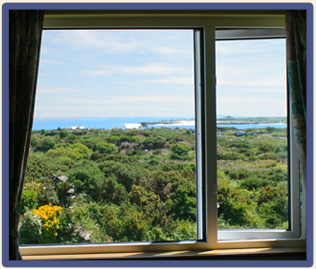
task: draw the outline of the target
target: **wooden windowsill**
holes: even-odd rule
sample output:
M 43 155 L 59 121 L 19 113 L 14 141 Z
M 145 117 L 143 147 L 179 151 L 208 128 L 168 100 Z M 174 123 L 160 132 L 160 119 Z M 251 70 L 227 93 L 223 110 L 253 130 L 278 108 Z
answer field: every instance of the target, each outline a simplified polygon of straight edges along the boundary
M 259 258 L 270 259 L 305 259 L 306 255 L 306 248 L 249 248 L 247 249 L 228 249 L 204 251 L 180 251 L 158 252 L 144 252 L 122 253 L 113 253 L 91 254 L 78 254 L 56 255 L 34 255 L 23 256 L 23 260 L 104 260 L 109 259 L 113 260 L 134 259 L 228 259 L 261 259 Z

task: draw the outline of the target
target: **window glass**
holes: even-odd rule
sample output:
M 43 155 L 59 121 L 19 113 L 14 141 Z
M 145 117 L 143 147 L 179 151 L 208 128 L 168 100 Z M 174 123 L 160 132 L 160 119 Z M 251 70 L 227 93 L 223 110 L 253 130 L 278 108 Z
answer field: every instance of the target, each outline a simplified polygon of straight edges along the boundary
M 217 110 L 217 148 L 218 220 L 218 228 L 222 230 L 227 229 L 289 229 L 289 198 L 288 194 L 289 184 L 288 161 L 288 138 L 285 49 L 285 39 L 258 39 L 256 40 L 228 40 L 216 42 Z
M 34 121 L 30 152 L 21 203 L 20 244 L 90 243 L 197 240 L 196 195 L 195 110 L 193 30 L 104 30 L 100 31 L 74 30 L 50 30 L 43 33 Z

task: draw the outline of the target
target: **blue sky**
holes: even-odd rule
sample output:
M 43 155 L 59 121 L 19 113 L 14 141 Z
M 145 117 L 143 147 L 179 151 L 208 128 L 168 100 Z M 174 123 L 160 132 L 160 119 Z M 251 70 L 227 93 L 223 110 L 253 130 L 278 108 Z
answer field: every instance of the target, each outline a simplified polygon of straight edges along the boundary
M 217 84 L 217 114 L 239 116 L 286 116 L 286 70 L 285 39 L 264 39 L 260 40 L 221 41 L 216 41 L 216 62 Z
M 110 30 L 106 31 L 96 30 L 92 31 L 86 30 L 58 31 L 46 30 L 43 34 L 35 112 L 35 117 L 51 117 L 55 118 L 70 117 L 135 117 L 139 116 L 160 117 L 175 117 L 194 118 L 194 95 L 193 34 L 192 30 Z M 285 107 L 284 40 L 261 41 L 236 41 L 232 42 L 224 41 L 217 42 L 217 78 L 218 114 L 236 116 L 285 116 Z

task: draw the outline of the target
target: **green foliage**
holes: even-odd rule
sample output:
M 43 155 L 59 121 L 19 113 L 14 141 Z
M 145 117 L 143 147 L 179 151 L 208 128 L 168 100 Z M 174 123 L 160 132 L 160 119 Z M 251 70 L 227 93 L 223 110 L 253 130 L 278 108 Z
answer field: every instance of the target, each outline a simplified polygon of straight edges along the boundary
M 103 203 L 110 202 L 117 204 L 119 204 L 125 200 L 127 196 L 127 192 L 125 187 L 120 182 L 119 184 L 115 175 L 111 175 L 110 177 L 101 177 L 97 182 L 97 187 L 96 192 L 97 198 L 96 196 L 97 201 L 102 201 Z
M 196 240 L 197 236 L 197 227 L 196 223 L 189 220 L 179 220 L 181 221 L 177 221 L 175 229 L 172 230 L 170 235 L 170 239 L 175 241 L 188 240 Z
M 181 180 L 175 186 L 175 190 L 172 192 L 170 201 L 169 205 L 171 208 L 171 212 L 175 212 L 175 216 L 177 219 L 186 220 L 191 220 L 195 221 L 196 219 L 196 206 L 195 189 L 195 185 L 193 182 Z
M 99 153 L 104 154 L 111 154 L 116 153 L 118 152 L 118 148 L 114 145 L 109 143 L 103 142 L 99 142 L 96 146 L 97 149 Z
M 42 221 L 40 217 L 35 214 L 32 210 L 29 210 L 25 212 L 24 213 L 19 224 L 19 230 L 20 236 L 19 243 L 23 245 L 24 244 L 35 244 L 42 243 Z
M 107 242 L 114 240 L 108 234 L 108 232 L 104 230 L 104 226 L 103 215 L 107 214 L 106 207 L 99 204 L 95 202 L 91 202 L 89 203 L 81 203 L 74 208 L 73 222 L 75 228 L 73 234 L 80 238 L 85 242 L 95 243 L 100 242 Z
M 240 186 L 241 188 L 249 190 L 258 189 L 265 186 L 270 185 L 274 184 L 273 183 L 272 181 L 265 179 L 263 179 L 259 177 L 251 176 L 253 177 L 249 177 L 241 181 Z
M 165 138 L 161 136 L 156 136 L 158 137 L 150 137 L 145 139 L 142 143 L 142 147 L 145 149 L 160 149 L 164 148 L 166 144 L 166 140 Z
M 140 142 L 140 138 L 135 136 L 136 137 L 125 135 L 120 136 L 117 140 L 116 143 L 119 145 L 124 142 L 132 143 L 136 143 Z
M 20 204 L 20 214 L 23 214 L 28 210 L 32 209 L 37 208 L 38 204 L 38 194 L 35 190 L 29 189 L 31 190 L 24 190 L 22 193 Z
M 37 137 L 32 137 L 31 140 L 31 146 L 32 148 L 36 148 L 40 143 L 39 139 L 35 138 Z
M 195 141 L 194 130 L 182 129 L 164 129 L 152 128 L 143 130 L 70 130 L 36 131 L 32 133 L 31 147 L 20 209 L 22 215 L 20 225 L 23 236 L 19 241 L 25 243 L 45 243 L 43 236 L 43 222 L 29 210 L 49 204 L 63 206 L 63 213 L 58 216 L 59 226 L 56 236 L 52 237 L 50 242 L 67 243 L 98 243 L 107 242 L 196 240 L 196 186 Z M 247 130 L 248 137 L 235 137 L 233 128 L 220 128 L 220 134 L 217 138 L 218 147 L 217 160 L 218 168 L 217 172 L 218 194 L 218 228 L 287 228 L 288 210 L 288 194 L 287 149 L 286 132 L 281 129 L 255 129 Z M 53 180 L 62 175 L 68 176 L 67 181 Z
M 61 130 L 59 133 L 59 137 L 62 139 L 68 136 L 68 131 L 65 130 Z
M 251 222 L 248 216 L 249 212 L 249 209 L 248 205 L 247 200 L 243 199 L 243 193 L 237 190 L 233 187 L 229 185 L 228 180 L 224 179 L 218 179 L 218 202 L 220 207 L 218 209 L 218 214 L 220 218 L 225 219 L 226 223 L 233 226 L 236 225 L 240 227 L 247 227 Z
M 74 187 L 73 184 L 70 183 L 66 181 L 63 181 L 58 183 L 55 186 L 56 190 L 59 200 L 59 204 L 63 207 L 69 207 L 72 205 L 73 201 L 73 200 L 71 197 L 70 193 L 67 192 Z
M 226 169 L 225 172 L 230 178 L 230 179 L 235 180 L 241 180 L 253 175 L 254 173 L 251 171 L 244 169 Z
M 98 182 L 99 178 L 103 177 L 102 172 L 95 163 L 87 160 L 82 160 L 82 161 L 78 163 L 78 165 L 72 169 L 68 176 L 69 176 L 69 182 L 73 184 L 76 190 L 80 193 L 84 193 L 88 195 L 93 199 L 97 199 L 98 195 L 96 192 L 98 188 Z
M 50 167 L 49 163 L 44 161 L 43 158 L 38 157 L 33 153 L 32 155 L 32 152 L 29 156 L 27 165 L 27 169 L 25 177 L 25 183 L 38 179 L 42 177 L 48 177 L 52 171 L 51 167 Z
M 58 194 L 57 194 L 55 186 L 50 178 L 42 178 L 37 181 L 41 184 L 40 185 L 38 193 L 38 205 L 40 206 L 51 203 L 52 204 L 58 205 L 59 203 L 59 201 Z
M 89 154 L 93 153 L 92 152 L 88 147 L 80 143 L 76 143 L 72 144 L 59 144 L 59 146 L 53 149 L 50 149 L 46 154 L 46 156 L 52 159 L 57 159 L 63 157 L 67 157 L 76 160 L 85 159 L 83 158 L 88 158 Z
M 132 184 L 138 184 L 141 176 L 141 171 L 140 169 L 136 167 L 132 167 L 124 164 L 125 165 L 121 165 L 116 169 L 115 174 L 117 178 L 118 183 L 122 184 L 126 189 L 129 193 L 130 192 Z
M 191 148 L 189 146 L 181 144 L 174 144 L 170 146 L 170 149 L 172 152 L 171 156 L 170 154 L 171 159 L 184 160 L 186 160 L 190 159 L 189 153 L 191 150 Z
M 42 140 L 40 147 L 39 145 L 37 149 L 41 151 L 46 152 L 51 149 L 53 149 L 55 145 L 55 141 L 48 137 L 45 137 L 43 141 Z
M 190 171 L 195 173 L 196 168 L 196 164 L 194 163 L 183 163 L 181 169 L 184 171 Z

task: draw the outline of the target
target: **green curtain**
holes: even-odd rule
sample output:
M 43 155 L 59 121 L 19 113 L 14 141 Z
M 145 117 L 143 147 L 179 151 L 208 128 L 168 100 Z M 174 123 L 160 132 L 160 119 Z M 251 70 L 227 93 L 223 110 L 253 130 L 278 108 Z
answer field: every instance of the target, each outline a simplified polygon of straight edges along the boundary
M 18 241 L 19 235 L 18 231 L 19 215 L 19 207 L 23 184 L 32 128 L 35 97 L 40 48 L 44 11 L 30 10 L 10 10 L 9 15 L 9 230 L 9 260 L 19 260 L 21 257 L 18 247 Z
M 299 156 L 303 177 L 304 180 L 306 177 L 306 10 L 290 10 L 286 12 L 286 27 L 287 49 L 287 70 L 288 88 L 291 99 L 290 105 L 296 142 L 298 147 Z

